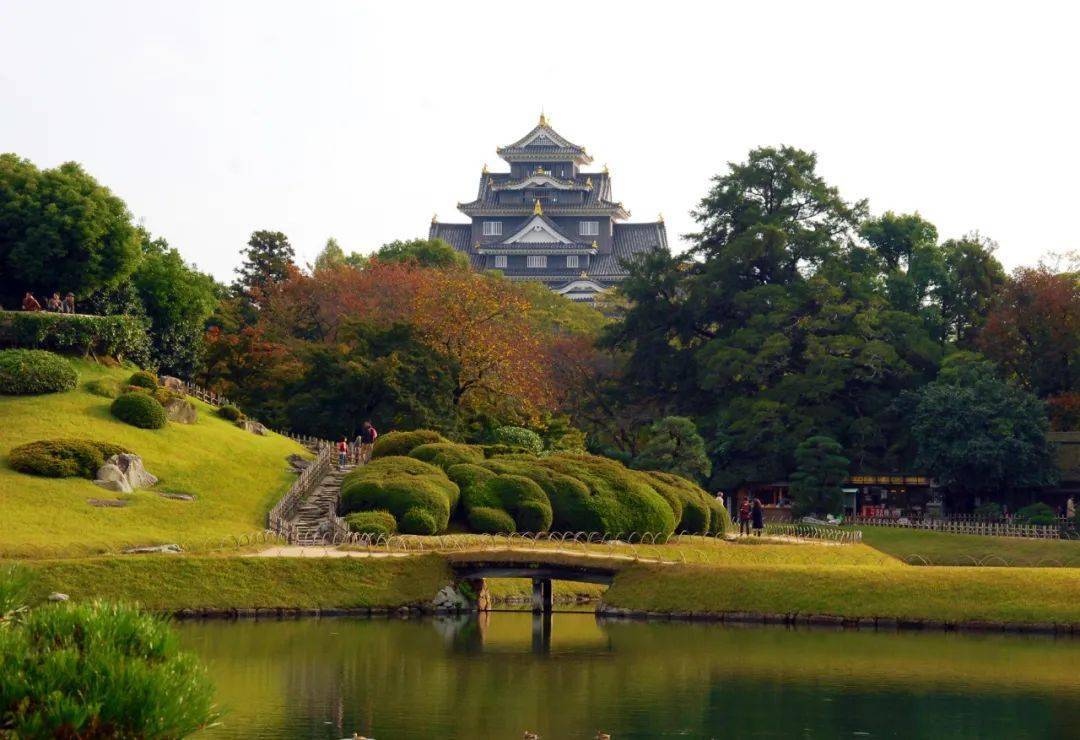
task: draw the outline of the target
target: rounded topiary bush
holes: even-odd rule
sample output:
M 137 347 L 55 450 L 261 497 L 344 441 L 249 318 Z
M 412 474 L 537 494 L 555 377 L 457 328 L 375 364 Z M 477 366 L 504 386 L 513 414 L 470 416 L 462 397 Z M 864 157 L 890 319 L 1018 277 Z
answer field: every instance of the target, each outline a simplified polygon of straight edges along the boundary
M 78 381 L 77 373 L 68 360 L 49 351 L 13 349 L 0 351 L 0 394 L 13 395 L 30 395 L 66 391 L 74 389 Z
M 672 508 L 676 521 L 675 531 L 696 534 L 706 534 L 710 532 L 712 509 L 710 502 L 720 503 L 694 483 L 677 475 L 660 471 L 649 471 L 640 473 L 668 502 Z
M 525 451 L 531 454 L 538 455 L 543 451 L 543 443 L 538 434 L 526 428 L 513 426 L 504 426 L 496 429 L 493 434 L 494 443 Z
M 118 445 L 86 439 L 56 439 L 37 441 L 15 447 L 9 453 L 9 464 L 14 470 L 24 473 L 57 478 L 78 476 L 93 479 L 104 461 L 113 455 L 125 453 L 126 449 Z
M 1015 519 L 1026 524 L 1041 525 L 1052 525 L 1058 522 L 1057 514 L 1051 506 L 1041 502 L 1037 502 L 1016 510 Z
M 497 475 L 493 472 L 477 464 L 465 463 L 450 466 L 447 470 L 448 477 L 459 487 L 462 507 L 466 513 L 477 507 L 491 507 L 500 508 L 502 503 L 497 494 L 488 491 L 485 484 Z
M 482 449 L 468 445 L 449 442 L 425 443 L 414 448 L 409 452 L 408 456 L 428 462 L 446 470 L 455 465 L 469 463 L 477 463 L 483 461 L 484 453 Z
M 428 510 L 419 507 L 409 509 L 401 516 L 400 527 L 402 533 L 409 534 L 429 536 L 437 534 L 441 529 L 434 515 Z
M 217 408 L 217 415 L 222 418 L 231 422 L 235 422 L 245 418 L 243 413 L 235 406 L 231 405 L 225 405 Z
M 375 511 L 354 512 L 344 517 L 350 531 L 363 534 L 389 536 L 397 533 L 397 522 L 394 516 L 388 511 L 379 510 Z
M 528 477 L 519 475 L 499 475 L 486 483 L 485 488 L 502 503 L 502 507 L 514 518 L 518 529 L 529 532 L 542 532 L 550 529 L 553 518 L 552 507 L 547 495 L 537 483 Z
M 146 429 L 157 429 L 165 426 L 168 418 L 163 407 L 155 398 L 145 393 L 132 392 L 123 394 L 113 401 L 110 409 L 112 414 L 118 419 L 134 426 Z
M 155 374 L 145 370 L 141 370 L 134 373 L 128 380 L 128 385 L 140 387 L 152 390 L 158 388 L 158 379 Z
M 394 456 L 377 459 L 351 472 L 343 478 L 341 489 L 341 514 L 361 511 L 384 510 L 394 514 L 401 532 L 418 534 L 444 532 L 459 497 L 459 488 L 440 468 L 410 457 Z M 405 515 L 413 510 L 429 515 L 425 518 L 413 513 L 406 524 Z
M 414 430 L 412 431 L 395 431 L 382 435 L 377 438 L 372 451 L 372 457 L 377 458 L 391 456 L 406 456 L 415 448 L 424 444 L 444 442 L 448 441 L 438 432 L 431 430 Z
M 500 509 L 480 506 L 471 510 L 468 515 L 468 525 L 475 532 L 489 534 L 510 534 L 515 532 L 515 523 L 512 517 L 506 512 Z

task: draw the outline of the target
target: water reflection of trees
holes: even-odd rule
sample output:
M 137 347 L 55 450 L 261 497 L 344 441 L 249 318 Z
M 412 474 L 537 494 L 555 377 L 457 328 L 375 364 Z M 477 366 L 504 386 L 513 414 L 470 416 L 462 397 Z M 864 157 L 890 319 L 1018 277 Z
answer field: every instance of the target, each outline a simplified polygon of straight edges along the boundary
M 824 736 L 874 730 L 903 735 L 969 734 L 984 727 L 1038 735 L 1067 719 L 1080 721 L 1080 643 L 946 635 L 908 635 L 744 629 L 698 624 L 597 623 L 590 615 L 555 615 L 547 650 L 536 652 L 531 614 L 492 614 L 482 619 L 400 620 L 332 620 L 220 625 L 202 643 L 213 659 L 213 673 L 233 706 L 274 735 L 342 737 L 356 731 L 377 737 L 420 736 L 518 736 L 527 727 L 553 738 L 618 727 L 621 737 L 654 737 L 679 730 L 693 737 L 735 726 L 740 732 L 802 735 L 808 726 Z M 957 705 L 971 704 L 966 727 L 954 724 Z M 1045 697 L 1058 691 L 1055 704 Z

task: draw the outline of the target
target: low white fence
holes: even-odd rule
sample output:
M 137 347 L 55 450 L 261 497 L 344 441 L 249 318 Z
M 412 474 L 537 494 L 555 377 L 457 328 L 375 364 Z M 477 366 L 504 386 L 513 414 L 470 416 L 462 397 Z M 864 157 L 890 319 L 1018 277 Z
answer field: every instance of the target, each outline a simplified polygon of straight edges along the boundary
M 844 523 L 855 525 L 863 525 L 915 529 L 960 534 L 1047 539 L 1061 539 L 1062 525 L 1037 525 L 995 521 L 943 519 L 912 519 L 856 516 L 847 518 Z

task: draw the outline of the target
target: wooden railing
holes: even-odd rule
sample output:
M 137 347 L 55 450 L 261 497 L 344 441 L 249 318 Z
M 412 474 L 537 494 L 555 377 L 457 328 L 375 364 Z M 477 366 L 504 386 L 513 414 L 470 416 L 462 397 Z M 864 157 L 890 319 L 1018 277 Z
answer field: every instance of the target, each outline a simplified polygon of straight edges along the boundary
M 267 516 L 267 528 L 271 531 L 283 536 L 291 541 L 293 535 L 292 526 L 289 522 L 300 502 L 316 488 L 332 467 L 336 453 L 332 445 L 324 442 L 320 447 L 316 458 L 299 475 L 297 479 L 281 499 L 270 511 Z
M 190 382 L 184 381 L 185 391 L 188 395 L 192 396 L 212 406 L 218 407 L 235 404 L 223 395 L 215 393 L 202 387 Z
M 913 519 L 854 516 L 845 519 L 845 524 L 906 528 L 961 534 L 1048 539 L 1061 539 L 1062 525 L 1038 525 L 1019 523 L 1009 521 L 942 519 Z

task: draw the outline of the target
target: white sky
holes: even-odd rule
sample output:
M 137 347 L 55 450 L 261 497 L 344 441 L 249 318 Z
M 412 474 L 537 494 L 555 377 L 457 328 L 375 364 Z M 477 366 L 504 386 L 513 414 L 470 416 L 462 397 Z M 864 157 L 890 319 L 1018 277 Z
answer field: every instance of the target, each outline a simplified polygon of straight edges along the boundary
M 493 151 L 530 130 L 542 105 L 557 130 L 613 169 L 615 193 L 640 221 L 664 213 L 674 247 L 693 224 L 687 213 L 707 190 L 709 178 L 755 146 L 786 143 L 818 152 L 820 171 L 849 198 L 868 197 L 874 210 L 920 210 L 948 238 L 975 229 L 998 241 L 1005 266 L 1033 263 L 1045 252 L 1080 249 L 1076 220 L 1080 166 L 1079 12 L 1066 3 L 922 2 L 533 2 L 151 2 L 0 0 L 0 151 L 13 151 L 44 167 L 75 159 L 125 200 L 137 218 L 202 268 L 228 280 L 252 229 L 277 229 L 289 235 L 301 261 L 310 261 L 332 235 L 349 251 L 367 252 L 392 239 L 426 235 L 431 216 L 464 222 L 454 203 L 473 199 L 482 163 L 503 168 Z

